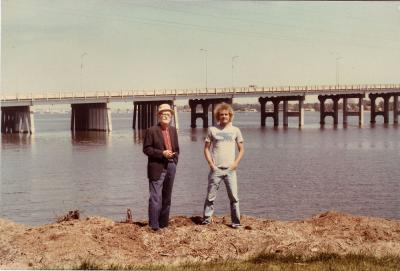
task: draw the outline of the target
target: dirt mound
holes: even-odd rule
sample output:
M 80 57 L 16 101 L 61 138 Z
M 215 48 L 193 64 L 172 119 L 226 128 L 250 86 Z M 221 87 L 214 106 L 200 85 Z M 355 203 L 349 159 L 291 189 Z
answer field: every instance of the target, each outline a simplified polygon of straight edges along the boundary
M 23 269 L 30 268 L 71 268 L 86 260 L 106 265 L 117 264 L 175 263 L 186 261 L 203 261 L 234 258 L 240 259 L 263 252 L 269 252 L 283 254 L 298 254 L 307 256 L 323 252 L 343 254 L 354 253 L 364 253 L 376 256 L 392 255 L 400 256 L 400 221 L 358 216 L 336 212 L 327 212 L 303 221 L 276 221 L 246 216 L 241 217 L 245 228 L 233 229 L 229 226 L 230 220 L 226 217 L 216 217 L 212 225 L 202 226 L 200 217 L 190 217 L 178 216 L 171 219 L 169 227 L 158 232 L 151 231 L 145 222 L 122 223 L 99 217 L 94 217 L 78 220 L 71 220 L 32 228 L 17 224 L 7 220 L 0 219 L 0 269 L 13 268 Z

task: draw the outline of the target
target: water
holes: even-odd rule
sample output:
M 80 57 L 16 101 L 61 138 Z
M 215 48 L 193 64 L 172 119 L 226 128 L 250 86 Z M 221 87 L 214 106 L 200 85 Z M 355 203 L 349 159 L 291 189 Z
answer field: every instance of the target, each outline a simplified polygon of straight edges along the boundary
M 358 214 L 400 219 L 400 169 L 399 162 L 400 152 L 399 127 L 392 124 L 370 126 L 368 112 L 365 119 L 367 124 L 359 129 L 356 117 L 348 118 L 351 122 L 346 129 L 339 125 L 336 129 L 332 127 L 332 118 L 326 118 L 328 123 L 323 130 L 319 126 L 319 114 L 315 112 L 306 112 L 304 129 L 297 129 L 297 119 L 291 117 L 288 129 L 272 128 L 272 120 L 268 119 L 266 129 L 259 128 L 259 113 L 236 113 L 235 124 L 241 128 L 245 141 L 245 156 L 238 169 L 239 193 L 242 214 L 285 220 L 302 219 L 331 209 Z M 147 219 L 148 183 L 146 176 L 147 157 L 142 153 L 141 137 L 131 129 L 131 114 L 112 114 L 113 132 L 109 134 L 98 132 L 79 133 L 73 136 L 69 130 L 69 114 L 36 114 L 36 134 L 32 136 L 24 135 L 2 135 L 1 148 L 0 216 L 21 223 L 34 225 L 53 222 L 57 216 L 65 214 L 68 210 L 79 209 L 86 215 L 99 215 L 118 220 L 124 219 L 127 208 L 132 208 L 134 219 Z M 174 186 L 171 211 L 173 215 L 201 215 L 206 192 L 208 167 L 203 155 L 203 142 L 206 132 L 203 128 L 190 129 L 190 113 L 180 113 L 180 127 L 179 136 L 181 153 Z M 229 214 L 229 203 L 225 188 L 221 186 L 216 202 L 216 215 Z M 378 118 L 378 123 L 384 121 Z

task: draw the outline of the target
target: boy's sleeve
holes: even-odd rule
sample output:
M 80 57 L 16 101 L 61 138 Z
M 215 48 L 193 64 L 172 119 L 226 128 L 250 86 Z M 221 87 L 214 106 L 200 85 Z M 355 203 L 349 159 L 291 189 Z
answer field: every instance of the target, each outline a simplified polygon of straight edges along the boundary
M 239 128 L 237 128 L 236 142 L 237 141 L 239 143 L 243 143 L 244 141 L 242 134 Z
M 212 133 L 210 128 L 209 127 L 207 134 L 207 136 L 205 138 L 205 142 L 210 143 L 212 140 Z

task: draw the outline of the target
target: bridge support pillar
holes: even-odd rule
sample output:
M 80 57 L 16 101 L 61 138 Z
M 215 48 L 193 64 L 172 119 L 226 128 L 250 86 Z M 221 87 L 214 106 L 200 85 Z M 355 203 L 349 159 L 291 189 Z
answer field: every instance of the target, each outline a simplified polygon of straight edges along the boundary
M 218 98 L 216 99 L 190 99 L 189 101 L 189 105 L 191 109 L 191 128 L 196 128 L 196 122 L 197 118 L 201 118 L 203 121 L 203 128 L 208 128 L 209 124 L 208 119 L 208 113 L 209 105 L 213 106 L 212 107 L 212 125 L 215 125 L 215 119 L 213 115 L 214 110 L 216 105 L 223 102 L 230 104 L 232 104 L 232 98 Z M 197 105 L 199 105 L 199 103 L 202 107 L 202 112 L 196 112 Z
M 105 131 L 109 132 L 112 131 L 111 113 L 110 108 L 107 107 L 107 103 L 90 103 L 86 104 L 71 104 L 71 131 Z
M 398 93 L 387 93 L 379 94 L 375 93 L 371 93 L 370 92 L 369 97 L 371 101 L 371 118 L 370 122 L 372 123 L 376 123 L 376 116 L 381 115 L 383 116 L 385 124 L 389 123 L 389 109 L 390 111 L 389 105 L 389 101 L 392 96 L 394 96 L 394 103 L 396 100 L 396 95 L 398 98 Z M 383 110 L 377 110 L 376 105 L 376 99 L 378 98 L 383 98 L 384 102 L 383 103 Z
M 373 95 L 369 94 L 370 102 L 371 103 L 370 106 L 371 106 L 370 109 L 370 123 L 374 124 L 375 122 L 376 124 L 376 119 L 375 119 L 377 115 L 376 108 L 376 97 L 377 99 L 376 95 Z
M 299 127 L 303 127 L 304 125 L 304 101 L 305 97 L 303 95 L 302 99 L 299 100 Z
M 390 96 L 386 95 L 384 97 L 384 123 L 387 124 L 389 123 L 389 104 Z
M 172 125 L 174 125 L 177 129 L 179 128 L 178 117 L 178 113 L 177 109 L 172 100 L 161 100 L 157 101 L 134 101 L 133 119 L 132 128 L 134 130 L 138 129 L 139 130 L 144 130 L 158 123 L 158 115 L 157 117 L 158 107 L 162 104 L 168 104 L 172 107 L 175 112 L 173 119 Z
M 272 117 L 274 122 L 274 127 L 278 127 L 279 123 L 279 104 L 282 100 L 278 97 L 260 97 L 259 100 L 261 107 L 261 126 L 265 128 L 266 122 L 266 118 L 268 117 Z M 273 111 L 266 111 L 267 104 L 268 102 L 272 102 L 273 106 Z
M 303 106 L 304 102 L 304 96 L 283 96 L 281 97 L 260 97 L 259 100 L 261 107 L 261 126 L 265 126 L 266 121 L 264 120 L 268 117 L 272 117 L 274 121 L 274 127 L 279 126 L 279 105 L 282 100 L 283 102 L 283 123 L 284 127 L 288 127 L 288 117 L 298 117 L 299 121 L 299 127 L 302 127 L 304 124 L 304 110 Z M 288 102 L 291 101 L 299 101 L 298 107 L 298 111 L 289 111 Z M 273 103 L 273 112 L 266 111 L 266 105 L 269 101 Z
M 178 109 L 176 105 L 174 103 L 173 107 L 174 113 L 175 111 L 174 117 L 175 127 L 178 131 L 179 129 L 179 122 Z
M 345 127 L 348 123 L 348 116 L 358 116 L 359 120 L 359 126 L 363 125 L 364 120 L 363 113 L 364 115 L 363 102 L 363 98 L 366 96 L 363 94 L 346 94 L 342 95 L 336 95 L 343 99 L 343 124 Z M 351 98 L 356 98 L 359 100 L 358 103 L 358 111 L 353 111 L 355 110 L 350 111 L 348 108 L 348 99 L 350 99 Z
M 347 119 L 349 114 L 347 106 L 348 106 L 348 98 L 343 98 L 343 125 L 347 125 Z
M 360 126 L 364 124 L 364 106 L 363 97 L 359 98 L 359 105 L 358 103 L 359 111 L 359 124 Z
M 13 106 L 11 107 L 1 107 L 1 133 L 28 133 L 33 134 L 35 130 L 34 121 L 34 117 L 33 113 L 30 109 L 30 106 Z
M 291 117 L 298 117 L 299 122 L 298 126 L 303 128 L 304 124 L 304 96 L 291 96 L 287 97 L 282 97 L 283 101 L 283 123 L 284 127 L 288 127 L 288 118 Z M 288 105 L 288 101 L 298 101 L 298 111 L 289 111 Z
M 398 124 L 398 117 L 400 113 L 399 110 L 399 95 L 397 94 L 394 95 L 393 106 L 393 115 L 394 123 Z
M 288 102 L 289 101 L 285 100 L 283 102 L 283 126 L 286 127 L 288 126 Z
M 320 123 L 321 125 L 325 125 L 325 117 L 328 116 L 332 116 L 333 118 L 333 124 L 336 126 L 338 123 L 338 105 L 339 99 L 342 97 L 339 95 L 319 95 L 318 98 L 320 102 Z M 333 106 L 332 111 L 326 111 L 325 102 L 328 99 L 332 99 L 333 103 Z

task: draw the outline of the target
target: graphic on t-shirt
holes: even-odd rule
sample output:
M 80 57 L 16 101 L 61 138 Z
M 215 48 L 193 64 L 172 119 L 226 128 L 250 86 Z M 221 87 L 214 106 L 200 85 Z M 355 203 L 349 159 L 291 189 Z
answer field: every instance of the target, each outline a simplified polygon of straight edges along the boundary
M 230 133 L 220 132 L 216 134 L 215 138 L 216 140 L 227 141 L 233 141 L 233 138 L 232 133 Z

